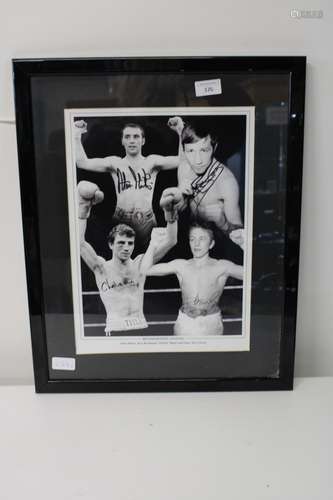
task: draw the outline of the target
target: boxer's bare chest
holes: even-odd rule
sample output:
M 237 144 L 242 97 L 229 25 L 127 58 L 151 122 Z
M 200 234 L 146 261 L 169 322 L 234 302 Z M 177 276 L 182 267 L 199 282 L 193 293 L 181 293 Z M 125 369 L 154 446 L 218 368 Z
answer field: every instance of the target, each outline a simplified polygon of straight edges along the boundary
M 208 265 L 201 267 L 196 267 L 191 260 L 182 272 L 182 284 L 188 295 L 195 297 L 209 297 L 216 294 L 219 294 L 223 288 L 226 280 L 226 276 L 218 262 L 213 260 Z
M 138 290 L 143 287 L 144 280 L 139 271 L 137 263 L 132 261 L 128 266 L 121 268 L 119 266 L 115 266 L 112 261 L 109 261 L 104 264 L 102 273 L 96 276 L 97 285 L 101 293 L 121 293 L 126 291 L 126 293 L 137 293 Z

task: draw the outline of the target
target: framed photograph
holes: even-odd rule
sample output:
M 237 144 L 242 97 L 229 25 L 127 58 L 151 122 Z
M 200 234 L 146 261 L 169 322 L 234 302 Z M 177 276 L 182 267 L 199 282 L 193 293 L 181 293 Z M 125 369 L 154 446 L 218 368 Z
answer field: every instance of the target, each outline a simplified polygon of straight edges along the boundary
M 141 58 L 14 60 L 15 99 L 24 237 L 36 392 L 174 391 L 291 389 L 293 385 L 300 223 L 305 80 L 305 57 L 207 57 L 203 58 Z

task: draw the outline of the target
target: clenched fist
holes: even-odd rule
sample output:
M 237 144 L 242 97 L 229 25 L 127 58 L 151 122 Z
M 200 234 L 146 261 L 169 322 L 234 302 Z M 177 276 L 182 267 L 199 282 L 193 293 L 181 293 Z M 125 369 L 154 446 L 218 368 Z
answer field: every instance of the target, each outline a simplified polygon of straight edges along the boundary
M 79 120 L 74 122 L 74 134 L 75 138 L 81 138 L 81 136 L 87 132 L 87 123 L 83 120 Z
M 173 117 L 168 120 L 168 126 L 173 130 L 180 136 L 184 128 L 184 123 L 181 117 L 175 116 L 177 117 Z
M 91 182 L 87 181 L 81 181 L 77 187 L 78 192 L 79 210 L 79 218 L 84 219 L 88 219 L 92 205 L 95 205 L 103 201 L 104 195 L 97 185 Z
M 240 229 L 236 229 L 230 232 L 229 236 L 232 241 L 236 244 L 239 245 L 244 251 L 244 229 L 242 228 L 238 228 Z

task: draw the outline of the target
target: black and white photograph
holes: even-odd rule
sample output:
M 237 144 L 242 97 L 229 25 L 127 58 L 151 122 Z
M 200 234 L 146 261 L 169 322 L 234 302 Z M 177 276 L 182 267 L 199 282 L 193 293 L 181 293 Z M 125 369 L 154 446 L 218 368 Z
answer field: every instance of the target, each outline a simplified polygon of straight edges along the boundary
M 251 250 L 253 189 L 254 107 L 221 108 L 171 108 L 73 109 L 65 111 L 68 200 L 76 346 L 77 354 L 124 352 L 227 351 L 249 350 L 250 340 Z

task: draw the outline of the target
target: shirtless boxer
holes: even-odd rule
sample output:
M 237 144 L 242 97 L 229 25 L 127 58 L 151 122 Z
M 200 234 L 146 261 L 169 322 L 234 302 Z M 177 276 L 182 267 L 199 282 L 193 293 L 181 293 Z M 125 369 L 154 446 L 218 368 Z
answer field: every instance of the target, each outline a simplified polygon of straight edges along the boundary
M 104 196 L 96 184 L 82 180 L 78 185 L 80 248 L 80 253 L 83 260 L 94 273 L 101 299 L 105 307 L 107 316 L 105 332 L 108 337 L 114 332 L 118 335 L 125 335 L 130 330 L 138 330 L 137 335 L 141 335 L 141 329 L 148 328 L 143 312 L 144 285 L 148 269 L 162 258 L 177 242 L 177 215 L 174 209 L 175 198 L 171 195 L 162 195 L 160 204 L 164 211 L 167 224 L 166 228 L 155 228 L 152 232 L 149 246 L 145 254 L 138 255 L 135 259 L 130 259 L 134 249 L 135 233 L 132 228 L 124 224 L 120 224 L 112 228 L 108 238 L 108 243 L 112 253 L 112 258 L 107 260 L 97 255 L 94 249 L 85 239 L 85 231 L 92 206 L 102 201 Z
M 214 236 L 211 224 L 206 222 L 195 222 L 190 226 L 189 241 L 193 258 L 188 260 L 178 259 L 169 262 L 155 265 L 148 271 L 148 276 L 162 276 L 170 274 L 176 274 L 180 285 L 183 305 L 179 311 L 178 317 L 174 327 L 174 334 L 180 336 L 200 336 L 223 335 L 223 325 L 221 311 L 219 307 L 219 301 L 224 289 L 228 276 L 243 280 L 243 267 L 226 260 L 217 260 L 210 257 L 208 252 L 214 247 Z
M 84 150 L 81 139 L 83 134 L 87 132 L 87 123 L 83 120 L 74 122 L 76 159 L 76 163 L 79 168 L 96 172 L 109 172 L 113 179 L 117 195 L 117 202 L 112 224 L 125 223 L 129 225 L 135 230 L 140 246 L 146 249 L 148 245 L 152 228 L 156 226 L 156 219 L 152 209 L 152 202 L 157 172 L 161 170 L 177 168 L 179 164 L 179 156 L 166 156 L 156 155 L 142 156 L 142 148 L 145 143 L 144 129 L 139 125 L 134 123 L 126 124 L 122 131 L 122 144 L 125 150 L 125 154 L 123 158 L 116 156 L 110 156 L 103 158 L 88 158 Z M 183 128 L 183 123 L 180 117 L 169 119 L 168 126 L 178 133 L 179 138 Z
M 244 244 L 243 225 L 239 205 L 239 189 L 237 180 L 231 171 L 214 157 L 217 144 L 207 129 L 202 126 L 192 126 L 186 123 L 180 136 L 184 152 L 184 157 L 178 169 L 178 182 L 181 193 L 185 193 L 184 202 L 188 202 L 192 215 L 214 223 L 216 227 L 229 236 L 231 240 L 243 249 Z M 171 187 L 169 192 L 176 193 Z

